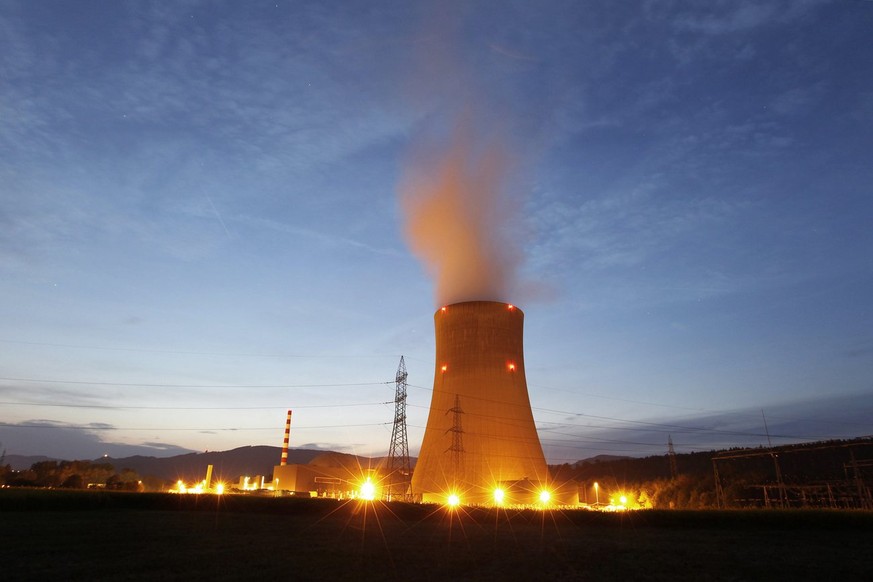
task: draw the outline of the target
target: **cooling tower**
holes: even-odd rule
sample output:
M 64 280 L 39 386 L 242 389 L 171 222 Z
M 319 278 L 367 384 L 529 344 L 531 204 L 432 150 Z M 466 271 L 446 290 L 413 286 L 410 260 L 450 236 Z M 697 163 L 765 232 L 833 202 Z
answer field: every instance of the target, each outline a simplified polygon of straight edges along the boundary
M 458 495 L 463 503 L 495 503 L 495 490 L 500 489 L 505 503 L 534 503 L 548 478 L 548 470 L 533 418 L 526 384 L 523 351 L 523 311 L 511 305 L 488 301 L 473 301 L 447 305 L 435 312 L 436 360 L 432 401 L 419 457 L 413 473 L 411 488 L 413 495 L 425 502 L 445 502 L 450 494 Z

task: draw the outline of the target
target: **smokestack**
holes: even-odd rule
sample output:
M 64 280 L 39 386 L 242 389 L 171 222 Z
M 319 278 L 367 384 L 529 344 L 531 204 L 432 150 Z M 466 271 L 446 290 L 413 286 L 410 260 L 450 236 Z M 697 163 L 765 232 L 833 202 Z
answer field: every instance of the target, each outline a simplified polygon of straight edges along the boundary
M 292 414 L 292 410 L 288 410 L 287 415 L 285 427 L 283 445 L 281 455 L 280 466 L 284 466 L 287 464 L 288 452 L 290 436 L 290 431 Z
M 547 483 L 548 471 L 532 414 L 526 383 L 523 350 L 523 312 L 513 305 L 491 301 L 470 301 L 445 306 L 435 312 L 436 360 L 432 400 L 422 445 L 411 483 L 412 493 L 425 502 L 445 502 L 450 494 L 458 495 L 463 503 L 495 503 L 495 490 L 514 491 L 511 495 L 497 501 L 508 503 L 536 503 L 535 497 Z

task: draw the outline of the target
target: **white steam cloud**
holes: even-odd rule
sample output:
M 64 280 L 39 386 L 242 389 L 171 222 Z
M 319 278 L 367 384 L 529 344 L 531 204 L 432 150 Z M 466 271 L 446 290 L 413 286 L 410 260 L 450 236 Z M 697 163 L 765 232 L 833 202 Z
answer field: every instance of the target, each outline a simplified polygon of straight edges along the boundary
M 436 284 L 435 294 L 438 305 L 475 300 L 509 301 L 517 287 L 517 272 L 521 259 L 516 219 L 519 214 L 520 202 L 512 193 L 511 175 L 512 163 L 505 141 L 476 130 L 470 111 L 458 116 L 449 137 L 441 142 L 436 138 L 420 140 L 399 186 L 400 203 L 405 217 L 404 233 L 410 249 L 423 263 Z

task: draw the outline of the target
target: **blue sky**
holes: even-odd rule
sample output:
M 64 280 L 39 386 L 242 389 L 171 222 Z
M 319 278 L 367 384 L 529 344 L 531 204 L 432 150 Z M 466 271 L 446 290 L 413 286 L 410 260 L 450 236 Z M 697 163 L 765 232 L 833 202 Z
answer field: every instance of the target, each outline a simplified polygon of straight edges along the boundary
M 401 353 L 409 368 L 409 436 L 415 454 L 423 433 L 433 374 L 433 312 L 439 303 L 433 268 L 411 238 L 402 200 L 411 180 L 437 176 L 457 131 L 466 134 L 466 171 L 477 177 L 497 159 L 484 201 L 488 238 L 507 281 L 497 294 L 524 309 L 527 381 L 541 437 L 551 463 L 602 454 L 663 454 L 670 434 L 679 452 L 765 443 L 762 409 L 774 443 L 873 435 L 873 43 L 873 3 L 859 0 L 732 1 L 703 2 L 76 2 L 3 2 L 0 17 L 0 439 L 8 453 L 77 457 L 226 449 L 251 444 L 281 444 L 285 409 L 295 409 L 292 443 L 379 456 L 388 450 L 393 416 L 393 377 Z

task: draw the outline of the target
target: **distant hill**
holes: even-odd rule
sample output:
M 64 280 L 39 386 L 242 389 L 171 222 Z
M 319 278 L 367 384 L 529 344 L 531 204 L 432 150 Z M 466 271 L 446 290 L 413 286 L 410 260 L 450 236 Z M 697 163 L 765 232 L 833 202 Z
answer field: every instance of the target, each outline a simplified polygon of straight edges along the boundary
M 580 466 L 588 464 L 593 464 L 607 462 L 625 460 L 630 459 L 633 457 L 626 456 L 610 455 L 602 454 L 596 456 L 577 461 L 575 464 L 576 466 Z
M 281 447 L 261 445 L 241 447 L 227 451 L 213 451 L 201 453 L 192 453 L 164 458 L 137 456 L 121 458 L 102 458 L 97 461 L 110 463 L 119 471 L 129 467 L 143 477 L 152 477 L 169 481 L 181 479 L 185 481 L 194 481 L 204 478 L 208 464 L 214 466 L 213 475 L 216 480 L 234 480 L 243 475 L 271 475 L 274 466 L 279 464 L 281 453 Z M 305 464 L 328 451 L 308 449 L 289 449 L 288 462 L 292 464 Z
M 261 475 L 269 478 L 273 471 L 273 467 L 279 464 L 281 453 L 281 447 L 259 445 L 241 447 L 226 451 L 212 451 L 201 453 L 191 453 L 169 457 L 133 456 L 120 458 L 104 457 L 92 460 L 95 463 L 110 463 L 118 473 L 128 468 L 134 471 L 142 478 L 152 478 L 164 481 L 182 480 L 186 482 L 197 481 L 204 478 L 208 465 L 213 465 L 213 479 L 233 482 L 239 477 Z M 26 470 L 36 463 L 47 461 L 62 461 L 62 459 L 39 456 L 7 455 L 3 464 L 9 464 L 16 471 Z M 316 449 L 298 449 L 291 448 L 288 452 L 288 464 L 306 464 L 321 455 L 336 452 Z M 357 457 L 362 465 L 380 465 L 386 461 L 386 457 L 378 457 L 371 459 L 364 457 Z M 411 461 L 413 466 L 416 459 L 412 457 Z

